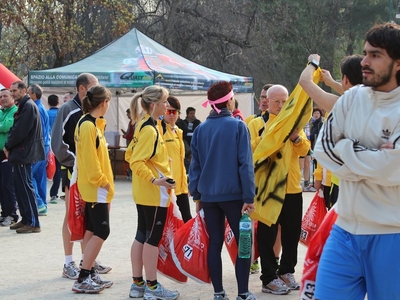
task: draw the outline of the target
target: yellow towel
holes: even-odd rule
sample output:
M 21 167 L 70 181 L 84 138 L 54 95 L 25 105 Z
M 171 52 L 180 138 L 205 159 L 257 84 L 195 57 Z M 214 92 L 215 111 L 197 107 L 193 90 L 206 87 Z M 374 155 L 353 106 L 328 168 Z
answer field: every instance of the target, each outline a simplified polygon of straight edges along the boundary
M 251 214 L 251 218 L 262 222 L 269 226 L 276 223 L 281 211 L 286 192 L 286 181 L 289 168 L 290 156 L 290 149 L 288 140 L 290 135 L 295 129 L 302 130 L 312 115 L 312 101 L 304 90 L 298 84 L 292 92 L 278 116 L 271 123 L 267 122 L 262 139 L 256 148 L 253 154 L 253 158 L 255 170 L 256 195 L 255 200 L 255 211 Z M 322 71 L 318 69 L 314 72 L 313 79 L 314 83 L 318 83 Z

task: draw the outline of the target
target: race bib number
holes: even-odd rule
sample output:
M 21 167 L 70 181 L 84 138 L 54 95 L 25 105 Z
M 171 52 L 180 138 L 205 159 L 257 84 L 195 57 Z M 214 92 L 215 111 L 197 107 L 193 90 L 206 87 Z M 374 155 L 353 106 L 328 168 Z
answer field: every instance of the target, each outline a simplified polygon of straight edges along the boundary
M 315 281 L 307 280 L 304 283 L 304 288 L 302 289 L 301 296 L 301 300 L 315 300 L 314 296 L 315 290 Z

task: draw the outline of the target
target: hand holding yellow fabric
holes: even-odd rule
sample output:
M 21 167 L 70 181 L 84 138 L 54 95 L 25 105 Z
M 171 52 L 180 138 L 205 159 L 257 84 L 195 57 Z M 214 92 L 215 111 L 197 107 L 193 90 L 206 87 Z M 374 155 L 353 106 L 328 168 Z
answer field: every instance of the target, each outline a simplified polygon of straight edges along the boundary
M 261 140 L 253 154 L 253 158 L 255 170 L 256 198 L 254 202 L 256 206 L 255 210 L 251 215 L 252 218 L 260 221 L 269 226 L 276 223 L 280 213 L 285 198 L 286 190 L 286 183 L 289 167 L 291 146 L 289 138 L 291 134 L 295 129 L 301 131 L 312 116 L 312 101 L 304 90 L 298 84 L 292 92 L 278 116 L 272 121 L 265 124 L 265 129 Z M 314 72 L 313 81 L 318 84 L 321 73 L 321 69 L 319 68 Z

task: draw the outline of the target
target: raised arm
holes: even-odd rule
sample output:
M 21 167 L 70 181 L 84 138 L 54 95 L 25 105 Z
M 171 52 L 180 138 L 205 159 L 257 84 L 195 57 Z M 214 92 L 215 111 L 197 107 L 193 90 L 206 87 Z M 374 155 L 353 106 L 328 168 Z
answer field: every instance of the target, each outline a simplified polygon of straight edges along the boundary
M 312 64 L 308 64 L 301 74 L 299 80 L 300 85 L 313 100 L 318 106 L 326 111 L 332 110 L 333 106 L 336 102 L 339 97 L 336 95 L 328 93 L 321 88 L 316 84 L 312 80 L 314 72 L 315 72 L 315 68 Z M 309 62 L 313 59 L 319 62 L 320 58 L 319 54 L 311 54 L 308 59 Z
M 341 95 L 344 93 L 344 89 L 341 83 L 340 83 L 333 79 L 329 71 L 324 69 L 322 69 L 321 72 L 321 78 L 324 83 L 335 91 Z

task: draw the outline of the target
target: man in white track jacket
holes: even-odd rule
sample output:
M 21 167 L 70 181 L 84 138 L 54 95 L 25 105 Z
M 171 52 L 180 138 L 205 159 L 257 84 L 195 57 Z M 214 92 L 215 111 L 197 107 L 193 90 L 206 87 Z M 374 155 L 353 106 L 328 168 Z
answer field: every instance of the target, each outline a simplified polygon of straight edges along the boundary
M 392 22 L 373 26 L 367 33 L 364 48 L 365 57 L 362 62 L 363 85 L 354 87 L 346 92 L 338 100 L 324 125 L 318 138 L 314 152 L 317 160 L 340 178 L 340 190 L 336 209 L 338 217 L 324 248 L 317 274 L 315 299 L 364 299 L 367 293 L 369 300 L 380 299 L 400 299 L 400 286 L 398 282 L 400 275 L 400 99 L 400 26 Z

